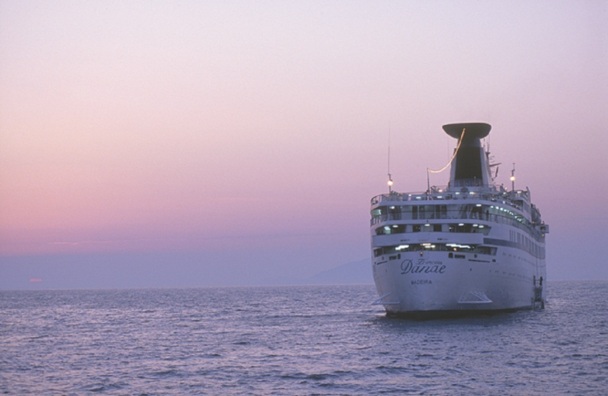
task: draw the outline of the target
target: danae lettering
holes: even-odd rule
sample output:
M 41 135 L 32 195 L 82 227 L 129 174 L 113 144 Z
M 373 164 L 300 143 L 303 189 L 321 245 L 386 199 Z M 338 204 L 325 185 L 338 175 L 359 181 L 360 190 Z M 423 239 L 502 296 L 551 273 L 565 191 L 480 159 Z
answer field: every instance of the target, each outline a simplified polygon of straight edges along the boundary
M 440 261 L 435 262 L 431 261 L 428 262 L 423 259 L 419 259 L 417 263 L 413 263 L 413 260 L 409 259 L 403 260 L 400 266 L 401 270 L 401 274 L 405 274 L 426 273 L 434 273 L 441 274 L 445 272 L 446 266 Z

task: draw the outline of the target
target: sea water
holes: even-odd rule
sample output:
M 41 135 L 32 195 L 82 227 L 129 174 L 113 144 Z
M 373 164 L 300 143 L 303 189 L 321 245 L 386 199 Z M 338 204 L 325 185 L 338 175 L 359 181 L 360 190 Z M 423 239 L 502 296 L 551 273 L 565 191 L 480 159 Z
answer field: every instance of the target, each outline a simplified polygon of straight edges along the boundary
M 29 291 L 0 291 L 0 394 L 77 395 L 83 394 L 152 395 L 206 394 L 211 395 L 249 394 L 308 395 L 430 394 L 537 395 L 552 394 L 597 395 L 608 394 L 608 282 L 549 282 L 547 309 L 489 316 L 418 321 L 386 317 L 381 306 L 371 305 L 377 297 L 372 285 L 185 289 Z

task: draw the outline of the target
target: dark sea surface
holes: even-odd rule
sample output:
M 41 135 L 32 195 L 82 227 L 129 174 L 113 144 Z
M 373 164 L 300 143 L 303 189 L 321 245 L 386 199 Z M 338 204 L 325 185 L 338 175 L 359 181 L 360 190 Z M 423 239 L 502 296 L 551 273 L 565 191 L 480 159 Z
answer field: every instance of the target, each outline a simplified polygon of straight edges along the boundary
M 73 394 L 160 395 L 199 394 L 357 395 L 382 394 L 474 395 L 608 395 L 608 282 L 549 282 L 547 309 L 491 316 L 418 321 L 385 317 L 382 308 L 370 304 L 377 298 L 373 285 L 186 289 L 29 291 L 0 291 L 0 394 L 69 395 Z

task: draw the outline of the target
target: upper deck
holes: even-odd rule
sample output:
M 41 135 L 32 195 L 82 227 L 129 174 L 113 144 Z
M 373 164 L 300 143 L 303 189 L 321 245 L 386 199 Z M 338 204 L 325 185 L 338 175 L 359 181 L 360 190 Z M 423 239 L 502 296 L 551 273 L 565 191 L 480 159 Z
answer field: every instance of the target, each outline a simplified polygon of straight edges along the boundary
M 460 190 L 456 190 L 445 187 L 432 186 L 430 190 L 423 192 L 408 192 L 404 193 L 392 192 L 375 196 L 371 200 L 371 204 L 372 208 L 382 205 L 393 204 L 407 205 L 408 203 L 415 204 L 421 201 L 474 201 L 488 201 L 498 203 L 509 206 L 519 211 L 528 213 L 531 211 L 530 194 L 530 190 L 518 190 L 508 191 L 503 186 L 487 188 L 468 188 L 464 187 Z
M 379 226 L 411 224 L 423 222 L 427 225 L 445 220 L 468 220 L 493 222 L 507 224 L 524 229 L 531 234 L 539 237 L 548 232 L 548 226 L 542 221 L 539 210 L 530 203 L 530 192 L 526 190 L 518 190 L 508 191 L 501 187 L 490 189 L 459 191 L 447 190 L 437 187 L 433 187 L 429 191 L 420 193 L 402 193 L 392 192 L 372 197 L 371 220 L 370 224 L 374 230 Z
M 392 181 L 389 174 L 389 192 L 375 196 L 371 200 L 372 227 L 379 224 L 392 226 L 400 224 L 387 224 L 392 221 L 404 222 L 411 221 L 453 219 L 491 219 L 529 229 L 532 234 L 536 231 L 547 232 L 548 228 L 541 218 L 539 210 L 532 204 L 529 190 L 515 189 L 514 168 L 511 175 L 511 189 L 507 190 L 501 185 L 496 184 L 491 169 L 494 165 L 490 165 L 490 153 L 483 148 L 480 140 L 489 134 L 491 126 L 485 123 L 461 123 L 444 125 L 445 133 L 459 140 L 448 165 L 439 170 L 427 170 L 427 184 L 429 172 L 439 173 L 451 166 L 449 182 L 447 186 L 428 186 L 427 191 L 398 193 L 392 190 Z

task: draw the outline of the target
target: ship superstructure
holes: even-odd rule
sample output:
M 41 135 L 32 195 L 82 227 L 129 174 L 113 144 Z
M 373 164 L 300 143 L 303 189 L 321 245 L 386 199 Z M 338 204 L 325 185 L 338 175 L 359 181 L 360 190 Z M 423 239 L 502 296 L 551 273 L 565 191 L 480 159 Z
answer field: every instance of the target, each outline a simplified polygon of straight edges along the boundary
M 446 133 L 458 141 L 450 164 L 451 168 L 449 184 L 443 187 L 429 186 L 425 192 L 398 193 L 392 190 L 392 182 L 389 175 L 389 193 L 376 196 L 371 200 L 371 228 L 373 275 L 379 296 L 378 303 L 384 306 L 388 314 L 427 314 L 483 312 L 544 307 L 546 274 L 545 253 L 545 236 L 548 232 L 548 225 L 543 222 L 538 208 L 532 203 L 529 190 L 515 189 L 513 174 L 511 189 L 494 184 L 488 152 L 482 147 L 481 140 L 489 134 L 491 126 L 485 123 L 446 124 L 443 128 Z

